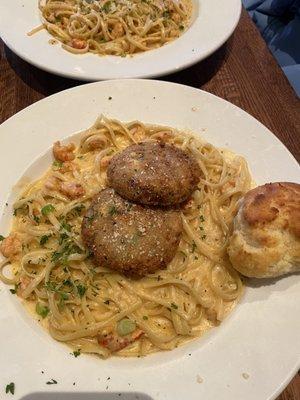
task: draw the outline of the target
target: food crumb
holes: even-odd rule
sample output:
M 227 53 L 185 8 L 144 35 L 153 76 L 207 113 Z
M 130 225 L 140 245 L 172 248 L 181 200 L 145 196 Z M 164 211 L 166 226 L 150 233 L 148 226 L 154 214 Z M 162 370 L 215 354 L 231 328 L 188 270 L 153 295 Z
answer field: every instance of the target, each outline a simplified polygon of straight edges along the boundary
M 248 378 L 249 380 L 250 375 L 247 373 L 242 373 L 242 377 L 247 380 Z
M 196 107 L 192 107 L 191 110 L 193 111 L 197 111 L 197 108 Z
M 197 382 L 198 383 L 200 384 L 203 383 L 203 378 L 199 375 L 198 374 L 196 378 Z
M 51 39 L 47 42 L 51 45 L 55 45 L 59 42 L 58 41 L 54 39 Z

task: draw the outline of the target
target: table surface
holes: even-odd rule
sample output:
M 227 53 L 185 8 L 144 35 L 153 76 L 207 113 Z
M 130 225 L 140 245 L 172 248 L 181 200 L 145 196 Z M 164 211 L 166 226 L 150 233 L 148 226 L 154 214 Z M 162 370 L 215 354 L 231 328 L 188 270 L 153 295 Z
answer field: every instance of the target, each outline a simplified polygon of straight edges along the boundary
M 206 60 L 178 73 L 167 76 L 161 79 L 184 84 L 205 90 L 223 98 L 240 107 L 252 115 L 269 128 L 286 146 L 299 162 L 300 160 L 300 103 L 288 81 L 268 49 L 256 28 L 244 9 L 239 24 L 234 34 L 220 49 Z M 0 39 L 0 123 L 29 105 L 51 94 L 83 83 L 58 77 L 42 71 L 29 65 L 11 52 Z M 300 400 L 300 372 L 296 376 L 277 400 Z

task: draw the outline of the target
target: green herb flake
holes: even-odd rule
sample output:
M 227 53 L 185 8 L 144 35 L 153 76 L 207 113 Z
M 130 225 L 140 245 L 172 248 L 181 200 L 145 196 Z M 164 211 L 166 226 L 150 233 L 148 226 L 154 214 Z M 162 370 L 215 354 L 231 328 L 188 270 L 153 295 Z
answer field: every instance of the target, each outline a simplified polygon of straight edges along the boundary
M 85 209 L 85 205 L 84 204 L 81 204 L 77 205 L 75 208 L 74 206 L 74 210 L 79 216 L 84 209 Z
M 64 220 L 61 224 L 61 229 L 65 229 L 66 231 L 71 232 L 72 226 L 73 225 L 71 225 L 65 221 Z
M 173 302 L 172 301 L 171 306 L 172 308 L 177 310 L 178 308 L 178 306 Z
M 16 294 L 16 289 L 9 289 L 12 294 Z
M 34 215 L 34 218 L 33 216 L 34 221 L 38 224 L 40 223 L 40 218 Z
M 106 2 L 102 8 L 102 11 L 106 12 L 104 13 L 109 13 L 111 8 L 111 3 L 112 3 L 110 0 Z
M 201 222 L 204 222 L 205 220 L 204 216 L 202 215 L 201 214 L 199 218 Z
M 46 382 L 47 385 L 57 384 L 58 382 L 54 379 L 52 378 L 51 380 Z
M 193 240 L 192 244 L 192 248 L 191 252 L 194 253 L 197 248 L 197 246 L 195 242 Z
M 59 169 L 60 168 L 63 166 L 63 162 L 61 161 L 55 160 L 52 165 L 54 167 Z
M 144 315 L 143 318 L 143 320 L 148 320 L 148 316 Z
M 201 236 L 201 239 L 204 240 L 206 239 L 206 234 L 205 234 Z
M 170 18 L 170 12 L 168 11 L 164 11 L 162 15 L 164 18 Z
M 109 305 L 110 304 L 110 300 L 106 300 L 105 299 L 104 304 Z
M 78 285 L 76 285 L 77 291 L 80 298 L 82 298 L 84 295 L 87 289 L 84 285 L 80 284 Z
M 36 306 L 36 313 L 42 317 L 43 319 L 46 318 L 50 310 L 49 309 L 47 306 L 43 306 L 41 303 L 37 303 Z
M 184 30 L 184 26 L 183 25 L 179 25 L 179 28 L 182 32 Z
M 5 394 L 11 393 L 13 396 L 15 392 L 15 384 L 16 383 L 12 382 L 6 385 L 5 393 L 7 393 Z
M 40 240 L 40 245 L 43 245 L 47 243 L 51 235 L 43 235 Z
M 187 257 L 187 254 L 184 252 L 180 250 L 180 253 L 183 255 L 184 259 Z
M 45 216 L 46 216 L 55 211 L 55 207 L 51 204 L 48 204 L 44 206 L 41 210 L 42 214 Z
M 0 235 L 0 241 L 3 241 L 5 238 L 3 235 Z
M 116 214 L 117 214 L 117 208 L 113 205 L 114 206 L 110 206 L 108 212 L 109 215 L 112 216 Z
M 63 281 L 63 285 L 71 287 L 72 285 L 73 287 L 73 285 L 70 279 L 67 279 Z
M 74 353 L 72 353 L 74 356 L 76 358 L 81 355 L 81 350 L 79 349 L 72 352 Z

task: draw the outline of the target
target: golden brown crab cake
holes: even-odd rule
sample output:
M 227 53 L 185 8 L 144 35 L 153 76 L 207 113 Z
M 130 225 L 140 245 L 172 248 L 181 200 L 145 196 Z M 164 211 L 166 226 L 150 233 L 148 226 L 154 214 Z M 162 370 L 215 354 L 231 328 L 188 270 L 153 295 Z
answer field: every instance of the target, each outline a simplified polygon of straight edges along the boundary
M 159 269 L 165 268 L 175 255 L 179 243 L 182 230 L 182 224 L 180 213 L 176 210 L 168 210 L 145 207 L 125 200 L 112 189 L 108 188 L 96 195 L 83 220 L 82 227 L 82 239 L 93 254 L 95 264 L 116 270 L 127 275 L 142 276 L 154 272 Z
M 194 158 L 184 151 L 179 148 L 169 144 L 154 142 L 143 142 L 136 145 L 131 145 L 121 152 L 117 154 L 111 159 L 108 167 L 107 174 L 109 185 L 115 189 L 117 193 L 129 200 L 143 204 L 150 205 L 170 206 L 181 203 L 188 199 L 199 183 L 201 170 Z

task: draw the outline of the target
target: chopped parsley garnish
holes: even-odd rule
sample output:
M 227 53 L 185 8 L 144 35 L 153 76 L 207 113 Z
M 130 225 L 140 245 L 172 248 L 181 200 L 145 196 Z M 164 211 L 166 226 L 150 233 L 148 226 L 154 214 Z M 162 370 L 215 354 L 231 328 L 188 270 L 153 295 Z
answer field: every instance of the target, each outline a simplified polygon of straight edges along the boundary
M 104 13 L 109 13 L 111 8 L 111 3 L 112 3 L 110 0 L 106 2 L 102 8 L 102 11 L 106 12 Z
M 40 223 L 40 218 L 34 215 L 34 218 L 33 216 L 34 221 L 38 224 Z
M 0 241 L 3 241 L 5 238 L 3 235 L 0 235 Z
M 87 289 L 84 285 L 80 284 L 76 286 L 79 297 L 82 298 L 84 295 Z
M 114 205 L 110 207 L 108 211 L 108 214 L 111 216 L 115 215 L 116 213 L 117 215 L 117 209 Z
M 46 318 L 50 310 L 49 309 L 47 306 L 43 306 L 41 303 L 37 303 L 36 306 L 36 313 L 42 317 L 43 319 Z
M 143 318 L 143 320 L 148 320 L 148 316 L 144 315 Z
M 104 304 L 109 305 L 110 304 L 110 300 L 106 300 L 105 299 Z
M 173 302 L 172 301 L 171 306 L 172 308 L 177 310 L 178 308 L 178 306 Z
M 15 392 L 15 386 L 14 382 L 10 382 L 12 383 L 6 385 L 5 393 L 7 393 L 5 394 L 11 393 L 13 396 Z
M 16 289 L 9 289 L 12 294 L 16 294 Z
M 57 168 L 61 168 L 63 166 L 63 162 L 61 161 L 55 160 L 52 165 Z
M 43 235 L 40 240 L 40 245 L 42 245 L 46 244 L 49 239 L 51 235 Z
M 61 245 L 64 241 L 68 239 L 69 237 L 66 233 L 62 233 L 60 236 L 59 241 L 59 245 Z
M 62 222 L 61 223 L 61 229 L 64 229 L 69 232 L 71 231 L 72 227 L 71 225 L 64 221 Z
M 182 251 L 179 252 L 183 255 L 184 259 L 187 257 L 186 253 Z
M 203 240 L 206 239 L 206 234 L 205 234 L 201 236 L 202 241 Z
M 195 242 L 193 240 L 192 245 L 192 251 L 190 252 L 194 253 L 194 252 L 197 248 L 197 246 Z
M 70 279 L 67 279 L 63 281 L 63 285 L 71 287 L 72 285 L 73 287 L 73 285 Z
M 42 214 L 45 216 L 46 216 L 51 213 L 55 211 L 55 209 L 53 205 L 52 204 L 48 204 L 44 206 L 41 210 Z
M 201 222 L 204 222 L 205 220 L 204 216 L 202 215 L 201 214 L 199 218 Z
M 69 255 L 77 253 L 81 255 L 82 251 L 74 242 L 70 240 L 71 241 L 66 241 L 63 247 L 60 251 L 54 251 L 52 254 L 51 261 L 54 263 L 58 262 L 58 261 L 64 264 L 67 263 Z
M 162 15 L 164 18 L 170 18 L 170 12 L 168 11 L 164 11 Z
M 84 204 L 81 204 L 77 205 L 74 209 L 74 211 L 78 214 L 79 216 L 84 208 L 85 210 L 85 206 Z
M 80 349 L 79 349 L 72 352 L 74 353 L 72 353 L 74 356 L 76 359 L 79 355 L 80 357 L 81 351 Z
M 179 25 L 179 29 L 182 30 L 184 30 L 184 26 L 183 25 Z
M 59 295 L 60 299 L 59 305 L 62 306 L 64 305 L 64 301 L 69 299 L 69 297 L 68 293 L 65 292 L 60 290 L 60 286 L 55 284 L 55 282 L 49 281 L 47 281 L 45 286 L 47 290 L 57 293 Z
M 46 382 L 47 385 L 57 384 L 58 382 L 54 379 L 52 378 L 51 380 Z

